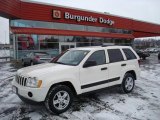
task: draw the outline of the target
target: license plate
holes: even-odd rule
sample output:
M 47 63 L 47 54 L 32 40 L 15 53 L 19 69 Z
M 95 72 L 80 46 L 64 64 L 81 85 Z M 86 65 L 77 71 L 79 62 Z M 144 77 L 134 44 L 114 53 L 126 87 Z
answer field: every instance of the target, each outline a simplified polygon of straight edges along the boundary
M 13 92 L 17 94 L 18 90 L 17 87 L 13 86 L 12 89 Z

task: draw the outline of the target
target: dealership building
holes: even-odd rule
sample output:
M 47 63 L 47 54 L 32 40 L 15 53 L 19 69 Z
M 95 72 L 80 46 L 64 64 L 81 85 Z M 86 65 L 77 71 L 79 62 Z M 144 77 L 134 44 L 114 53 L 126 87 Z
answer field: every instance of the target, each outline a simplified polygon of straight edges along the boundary
M 12 55 L 14 59 L 19 59 L 26 54 L 35 51 L 45 51 L 54 56 L 55 56 L 69 48 L 88 46 L 111 45 L 132 45 L 134 38 L 143 37 L 160 36 L 160 25 L 123 17 L 113 15 L 105 13 L 100 13 L 98 12 L 61 6 L 57 5 L 38 2 L 27 0 L 0 0 L 0 16 L 10 19 L 10 42 L 13 46 L 13 50 Z

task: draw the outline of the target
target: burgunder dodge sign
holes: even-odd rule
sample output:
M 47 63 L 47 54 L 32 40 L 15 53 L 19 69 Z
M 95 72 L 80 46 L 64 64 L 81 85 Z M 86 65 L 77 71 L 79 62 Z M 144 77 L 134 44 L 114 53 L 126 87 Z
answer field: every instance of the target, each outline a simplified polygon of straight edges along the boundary
M 111 26 L 115 23 L 113 22 L 115 21 L 108 19 L 102 17 L 96 18 L 92 16 L 88 16 L 74 15 L 68 12 L 65 12 L 64 15 L 64 19 L 73 20 L 77 21 L 78 22 L 84 21 L 87 22 L 91 22 L 95 23 L 98 22 L 102 24 L 106 24 Z M 55 18 L 58 19 L 56 18 L 60 19 L 61 17 L 61 11 L 57 10 L 53 10 L 53 18 Z

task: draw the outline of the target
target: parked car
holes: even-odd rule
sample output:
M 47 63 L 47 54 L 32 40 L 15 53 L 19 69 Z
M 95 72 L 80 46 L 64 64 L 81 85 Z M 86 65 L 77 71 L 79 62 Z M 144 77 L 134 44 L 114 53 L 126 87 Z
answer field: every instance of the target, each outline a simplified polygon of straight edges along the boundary
M 135 82 L 138 78 L 140 73 L 139 62 L 139 57 L 136 53 L 131 47 L 127 46 L 109 46 L 107 47 L 93 47 L 73 48 L 67 51 L 63 54 L 59 56 L 50 63 L 46 63 L 35 66 L 26 67 L 18 70 L 15 78 L 12 83 L 13 87 L 13 91 L 18 95 L 21 100 L 27 102 L 29 101 L 44 102 L 46 107 L 50 112 L 58 114 L 65 112 L 71 105 L 73 101 L 74 95 L 78 95 L 100 89 L 112 86 L 116 86 L 120 87 L 123 93 L 130 93 L 134 88 Z
M 160 60 L 160 51 L 158 54 L 158 60 Z
M 159 48 L 148 48 L 144 51 L 151 53 L 157 53 L 159 50 Z
M 26 55 L 21 59 L 22 63 L 23 66 L 30 65 L 38 64 L 48 62 L 51 60 L 51 55 L 47 54 L 49 53 L 43 52 L 33 52 L 29 53 Z
M 145 58 L 150 56 L 150 53 L 148 52 L 143 51 L 139 50 L 135 50 L 139 57 L 144 60 L 147 59 Z

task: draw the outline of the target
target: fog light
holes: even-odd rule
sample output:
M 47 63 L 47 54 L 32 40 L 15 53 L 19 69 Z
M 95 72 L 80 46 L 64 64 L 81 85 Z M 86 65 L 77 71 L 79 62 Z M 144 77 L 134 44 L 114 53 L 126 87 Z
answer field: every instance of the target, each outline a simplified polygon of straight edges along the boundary
M 34 95 L 30 92 L 28 92 L 28 96 L 31 97 Z

